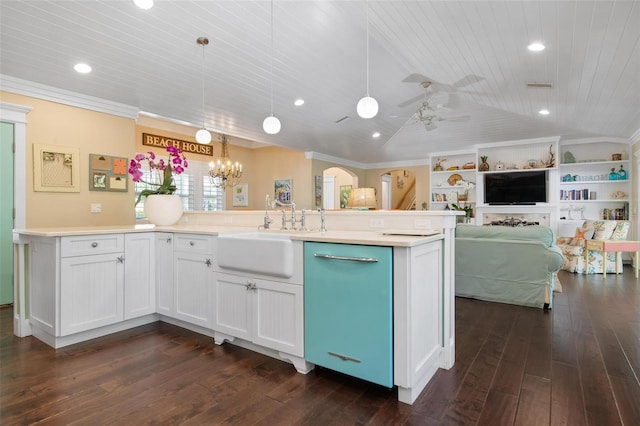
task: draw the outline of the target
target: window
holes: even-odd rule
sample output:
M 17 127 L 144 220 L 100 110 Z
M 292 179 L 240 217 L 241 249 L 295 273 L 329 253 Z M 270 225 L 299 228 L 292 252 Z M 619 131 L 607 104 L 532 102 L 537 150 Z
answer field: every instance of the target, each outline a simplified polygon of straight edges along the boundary
M 208 176 L 208 164 L 203 162 L 189 161 L 189 166 L 184 173 L 174 176 L 174 182 L 177 188 L 175 194 L 180 196 L 185 211 L 203 210 L 208 211 L 224 210 L 225 194 L 221 189 L 212 185 Z M 157 173 L 151 174 L 149 170 L 144 170 L 142 179 L 147 182 L 155 183 L 159 183 L 159 177 Z M 136 200 L 142 190 L 149 189 L 154 189 L 154 186 L 142 182 L 138 182 L 134 184 Z M 144 219 L 144 205 L 141 201 L 135 208 L 136 219 Z

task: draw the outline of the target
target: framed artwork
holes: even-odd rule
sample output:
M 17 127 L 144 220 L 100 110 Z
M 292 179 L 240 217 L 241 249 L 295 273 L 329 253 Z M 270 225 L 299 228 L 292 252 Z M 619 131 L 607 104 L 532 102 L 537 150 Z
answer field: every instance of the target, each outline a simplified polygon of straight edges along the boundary
M 344 185 L 340 186 L 340 209 L 344 209 L 348 208 L 348 202 L 352 188 L 352 185 Z
M 125 192 L 128 190 L 127 167 L 128 158 L 120 157 L 116 157 L 98 154 L 89 154 L 89 190 L 94 191 L 106 191 Z
M 282 203 L 290 204 L 292 200 L 292 179 L 276 179 L 274 182 L 274 199 Z
M 323 176 L 319 175 L 321 176 L 315 176 L 315 185 L 314 189 L 315 203 L 315 207 L 318 208 L 322 208 L 323 206 Z
M 248 184 L 238 184 L 233 187 L 233 200 L 232 202 L 233 206 L 246 207 L 248 206 Z
M 34 144 L 33 149 L 34 171 L 34 191 L 47 192 L 80 192 L 79 175 L 79 149 L 67 147 L 46 145 L 42 144 Z

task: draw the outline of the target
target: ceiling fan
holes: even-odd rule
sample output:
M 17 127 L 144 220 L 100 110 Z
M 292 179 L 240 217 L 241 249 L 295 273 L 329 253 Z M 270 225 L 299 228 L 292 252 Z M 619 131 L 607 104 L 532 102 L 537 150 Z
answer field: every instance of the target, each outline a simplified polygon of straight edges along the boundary
M 424 86 L 424 82 L 430 82 L 429 86 L 424 90 L 428 89 L 432 96 L 433 95 L 439 92 L 453 94 L 463 88 L 481 81 L 485 78 L 476 75 L 470 74 L 451 84 L 445 84 L 437 82 L 431 78 L 414 72 L 401 81 L 407 83 L 419 83 Z M 412 104 L 421 98 L 420 94 L 397 105 L 402 108 Z
M 422 123 L 427 131 L 435 130 L 437 127 L 435 123 L 439 121 L 455 121 L 460 122 L 469 120 L 469 116 L 448 117 L 440 114 L 441 111 L 451 110 L 453 106 L 458 104 L 457 95 L 453 94 L 453 93 L 449 95 L 449 102 L 448 106 L 440 105 L 432 106 L 429 102 L 430 97 L 429 96 L 428 90 L 432 85 L 432 81 L 426 80 L 420 83 L 424 90 L 424 98 L 422 104 L 411 117 L 408 117 L 407 123 L 404 125 L 411 124 Z M 400 118 L 407 118 L 407 117 L 397 117 Z

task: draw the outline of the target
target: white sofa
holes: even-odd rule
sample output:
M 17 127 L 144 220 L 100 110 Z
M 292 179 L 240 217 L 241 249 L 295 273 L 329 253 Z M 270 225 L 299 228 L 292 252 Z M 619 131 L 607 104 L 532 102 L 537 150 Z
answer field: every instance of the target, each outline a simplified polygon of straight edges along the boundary
M 589 251 L 589 260 L 585 263 L 584 255 L 585 239 L 604 240 L 627 240 L 630 228 L 630 221 L 626 220 L 614 221 L 616 220 L 585 220 L 578 226 L 574 227 L 572 235 L 562 235 L 569 233 L 566 226 L 560 226 L 559 233 L 556 243 L 563 253 L 564 259 L 562 270 L 577 273 L 603 273 L 603 266 L 606 263 L 606 273 L 615 273 L 616 269 L 616 257 L 615 253 L 607 253 L 605 262 L 603 262 L 603 257 L 601 252 Z M 620 259 L 618 267 L 622 270 L 622 262 Z

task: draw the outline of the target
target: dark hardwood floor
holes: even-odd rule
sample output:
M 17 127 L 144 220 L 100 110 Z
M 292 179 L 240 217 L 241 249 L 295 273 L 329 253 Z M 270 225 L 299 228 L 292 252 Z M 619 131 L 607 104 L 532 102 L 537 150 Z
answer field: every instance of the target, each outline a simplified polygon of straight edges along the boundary
M 390 390 L 319 368 L 306 375 L 296 373 L 292 365 L 231 345 L 217 346 L 208 338 L 161 322 L 55 351 L 32 337 L 19 339 L 12 335 L 12 308 L 0 309 L 0 423 L 4 425 L 49 424 L 122 424 L 265 424 L 350 425 L 354 424 L 471 425 L 640 425 L 640 284 L 627 266 L 624 275 L 584 276 L 560 272 L 564 292 L 555 294 L 555 305 L 552 311 L 457 298 L 456 364 L 450 371 L 440 370 L 413 406 L 396 402 L 397 390 Z

